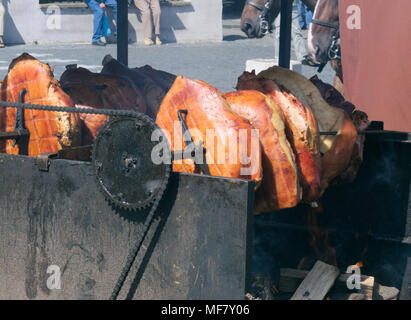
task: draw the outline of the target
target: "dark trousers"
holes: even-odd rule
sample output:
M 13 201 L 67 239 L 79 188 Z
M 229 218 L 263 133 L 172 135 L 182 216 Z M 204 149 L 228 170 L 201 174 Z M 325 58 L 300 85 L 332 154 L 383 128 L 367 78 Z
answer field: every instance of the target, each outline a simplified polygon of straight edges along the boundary
M 94 15 L 93 24 L 93 34 L 92 41 L 94 42 L 100 40 L 103 35 L 103 23 L 104 11 L 100 6 L 100 2 L 99 2 L 95 0 L 84 0 L 84 1 L 89 7 L 92 11 Z M 106 0 L 105 3 L 106 7 L 112 9 L 115 19 L 117 25 L 117 1 L 115 0 Z M 123 1 L 125 0 L 120 0 Z

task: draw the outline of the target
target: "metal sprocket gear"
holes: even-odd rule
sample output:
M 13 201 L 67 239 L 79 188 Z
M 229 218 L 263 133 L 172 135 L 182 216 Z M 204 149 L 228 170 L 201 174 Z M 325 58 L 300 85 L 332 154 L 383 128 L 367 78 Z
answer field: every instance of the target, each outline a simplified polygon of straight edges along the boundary
M 108 201 L 117 207 L 132 210 L 144 209 L 154 203 L 156 199 L 161 198 L 168 182 L 171 170 L 171 164 L 155 164 L 152 158 L 155 146 L 162 141 L 162 153 L 169 152 L 167 140 L 153 120 L 144 114 L 136 114 L 136 116 L 115 117 L 106 122 L 99 131 L 92 149 L 92 163 L 98 184 Z M 152 135 L 155 130 L 159 130 L 160 141 L 152 141 Z

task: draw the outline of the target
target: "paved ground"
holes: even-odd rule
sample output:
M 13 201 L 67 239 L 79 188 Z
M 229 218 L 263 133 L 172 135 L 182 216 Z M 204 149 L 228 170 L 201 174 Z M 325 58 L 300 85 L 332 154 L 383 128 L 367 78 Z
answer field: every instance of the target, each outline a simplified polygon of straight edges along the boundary
M 262 39 L 248 39 L 244 36 L 239 28 L 239 17 L 225 17 L 224 22 L 224 42 L 213 43 L 167 44 L 159 47 L 146 47 L 139 45 L 129 46 L 129 65 L 135 67 L 147 64 L 160 69 L 176 74 L 181 74 L 187 77 L 200 79 L 224 91 L 231 91 L 235 87 L 237 77 L 244 71 L 246 60 L 256 58 L 274 58 L 279 47 L 275 43 L 274 36 L 270 35 Z M 102 48 L 92 46 L 88 44 L 71 45 L 21 45 L 8 47 L 0 50 L 0 79 L 6 75 L 8 66 L 12 59 L 24 52 L 28 52 L 42 61 L 46 62 L 55 67 L 55 75 L 58 79 L 65 69 L 65 65 L 76 63 L 98 73 L 102 69 L 101 62 L 106 53 L 116 56 L 116 46 L 112 45 Z M 331 83 L 334 73 L 328 66 L 321 74 L 321 78 Z M 306 76 L 310 76 L 316 73 L 315 69 L 306 67 L 303 72 Z

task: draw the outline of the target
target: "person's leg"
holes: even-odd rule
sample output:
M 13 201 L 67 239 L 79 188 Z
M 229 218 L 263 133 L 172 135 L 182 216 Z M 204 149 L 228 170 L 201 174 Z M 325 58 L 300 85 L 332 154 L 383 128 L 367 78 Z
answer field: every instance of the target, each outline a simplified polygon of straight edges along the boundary
M 308 51 L 308 46 L 307 41 L 304 37 L 301 29 L 299 23 L 299 16 L 298 11 L 296 11 L 293 7 L 291 38 L 292 37 L 291 41 L 294 47 L 294 51 L 296 56 L 297 61 L 302 61 L 304 57 Z M 276 19 L 275 18 L 274 25 L 274 29 L 276 44 L 279 44 L 280 30 L 281 15 L 280 13 Z M 277 51 L 279 55 L 279 45 L 278 46 Z
M 86 1 L 86 2 L 92 11 L 94 16 L 93 23 L 93 33 L 92 42 L 96 42 L 100 40 L 101 40 L 102 35 L 103 31 L 102 32 L 103 21 L 104 11 L 100 6 L 99 2 L 95 0 L 88 0 L 90 1 Z
M 111 40 L 107 39 L 108 44 L 109 43 L 114 43 L 118 40 L 116 39 L 117 37 L 117 0 L 106 0 L 105 4 L 107 8 L 109 8 L 112 10 L 115 22 L 115 29 L 113 33 L 114 35 L 115 36 L 110 39 Z
M 117 28 L 117 0 L 106 0 L 105 5 L 111 9 L 112 9 L 116 25 Z
M 150 0 L 150 6 L 152 11 L 154 27 L 156 36 L 160 35 L 160 23 L 161 9 L 160 5 L 159 0 Z
M 145 40 L 153 38 L 152 37 L 152 27 L 151 14 L 150 7 L 148 1 L 149 0 L 135 0 L 135 4 L 138 9 L 139 9 L 141 16 L 143 25 L 144 35 Z
M 304 36 L 301 28 L 299 22 L 299 16 L 297 11 L 293 11 L 292 24 L 292 39 L 294 47 L 294 51 L 296 56 L 297 61 L 301 61 L 303 60 L 305 55 L 307 55 L 308 51 L 308 47 L 307 40 Z

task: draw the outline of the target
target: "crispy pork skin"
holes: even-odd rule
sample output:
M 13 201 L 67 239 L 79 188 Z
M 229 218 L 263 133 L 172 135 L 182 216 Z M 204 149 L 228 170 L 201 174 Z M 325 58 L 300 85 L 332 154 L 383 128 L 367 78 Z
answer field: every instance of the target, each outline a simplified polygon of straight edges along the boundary
M 344 121 L 344 113 L 339 109 L 331 107 L 322 97 L 320 93 L 313 83 L 303 76 L 292 71 L 278 67 L 272 67 L 258 74 L 257 77 L 272 80 L 277 84 L 287 89 L 307 107 L 311 109 L 317 120 L 320 131 L 324 132 L 340 130 Z M 320 150 L 323 154 L 330 150 L 337 136 L 329 135 L 320 136 Z
M 258 78 L 252 73 L 245 73 L 238 79 L 237 89 L 244 89 L 248 90 L 253 89 L 259 90 L 269 96 L 276 104 L 280 109 L 284 116 L 287 136 L 294 151 L 303 189 L 303 201 L 310 202 L 318 200 L 321 196 L 320 179 L 320 171 L 319 132 L 317 122 L 311 110 L 303 105 L 298 99 L 285 89 L 282 90 L 274 81 L 268 79 Z
M 254 213 L 269 212 L 296 206 L 301 201 L 301 188 L 299 182 L 298 172 L 293 151 L 286 137 L 284 121 L 282 113 L 272 99 L 258 91 L 252 90 L 245 90 L 223 94 L 225 98 L 233 111 L 249 121 L 252 126 L 259 131 L 259 135 L 262 148 L 262 156 L 263 178 L 260 188 L 257 190 L 254 208 Z
M 131 69 L 121 63 L 108 54 L 103 61 L 103 68 L 101 72 L 102 74 L 120 76 L 128 78 L 140 89 L 144 96 L 147 107 L 146 114 L 155 119 L 159 108 L 167 92 L 158 84 L 145 74 L 134 69 Z
M 310 108 L 314 114 L 321 132 L 337 132 L 337 135 L 320 135 L 320 151 L 323 155 L 321 162 L 321 185 L 323 191 L 330 185 L 331 181 L 347 169 L 353 150 L 354 145 L 357 137 L 357 131 L 350 118 L 343 110 L 329 105 L 323 98 L 320 92 L 312 82 L 303 76 L 290 70 L 277 67 L 272 67 L 258 74 L 259 78 L 269 79 L 274 81 L 279 85 L 285 88 L 297 98 L 306 106 Z
M 205 156 L 211 175 L 225 177 L 251 179 L 260 184 L 262 178 L 261 159 L 261 150 L 258 136 L 253 138 L 253 131 L 249 122 L 232 111 L 226 101 L 217 89 L 199 80 L 194 80 L 178 76 L 172 87 L 165 97 L 157 115 L 156 122 L 168 137 L 172 150 L 182 150 L 185 146 L 183 135 L 177 112 L 181 110 L 188 110 L 185 119 L 189 130 L 197 146 L 202 140 L 205 151 Z M 195 173 L 195 165 L 191 159 L 175 160 L 173 164 L 173 171 Z
M 49 65 L 42 63 L 28 54 L 25 53 L 13 60 L 9 68 L 8 73 L 4 80 L 1 93 L 2 100 L 12 102 L 18 102 L 19 98 L 19 93 L 24 88 L 27 92 L 24 97 L 24 103 L 66 107 L 74 107 L 73 103 L 70 98 L 61 88 L 58 82 L 54 77 Z M 30 133 L 30 138 L 28 148 L 28 155 L 33 156 L 43 153 L 56 152 L 64 147 L 77 146 L 81 144 L 80 126 L 77 114 L 31 110 L 24 110 L 25 125 Z M 3 112 L 0 123 L 2 131 L 13 131 L 14 129 L 16 114 L 16 108 L 9 108 Z M 17 145 L 13 147 L 13 141 L 8 140 L 5 145 L 3 151 L 14 154 L 19 154 L 20 151 Z

